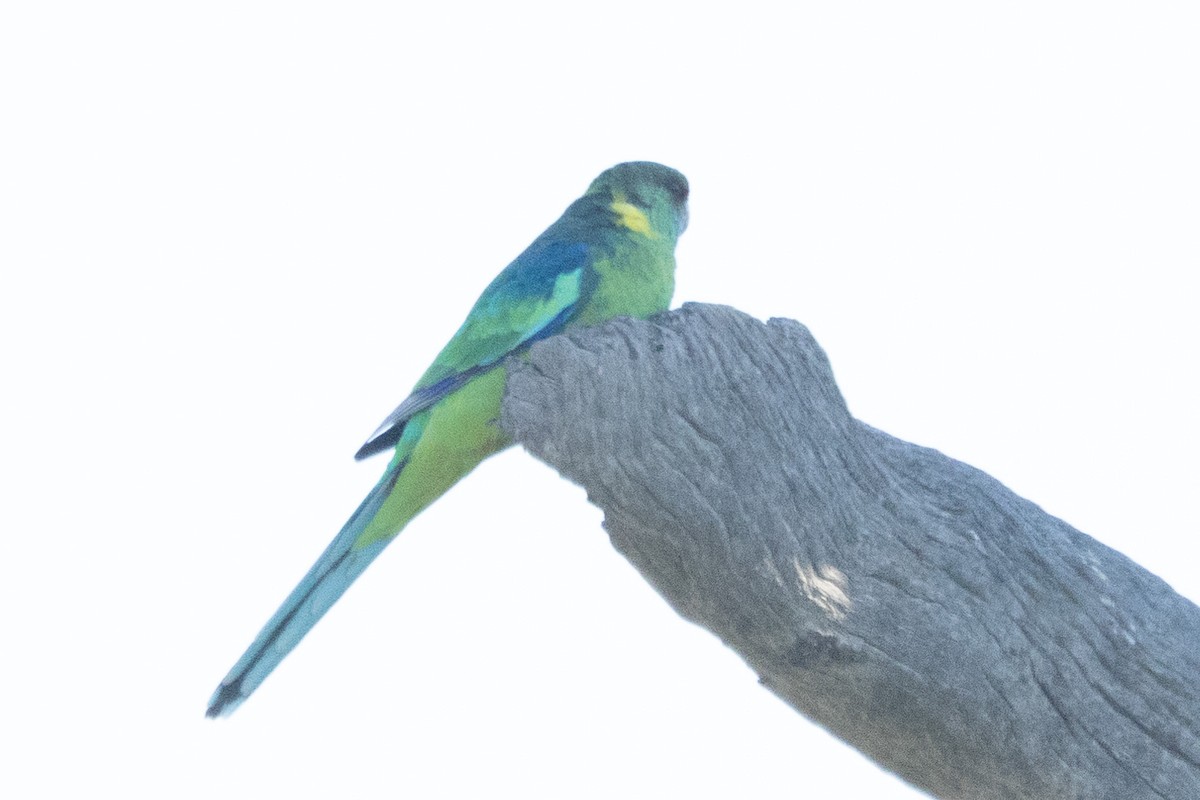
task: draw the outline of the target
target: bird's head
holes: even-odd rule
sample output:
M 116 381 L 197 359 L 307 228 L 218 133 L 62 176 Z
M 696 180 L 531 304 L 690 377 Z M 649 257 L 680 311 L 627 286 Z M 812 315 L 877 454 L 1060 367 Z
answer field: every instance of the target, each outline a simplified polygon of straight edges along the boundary
M 687 201 L 689 192 L 688 180 L 679 172 L 669 167 L 653 162 L 625 162 L 617 165 L 600 174 L 589 187 L 587 195 L 601 197 L 615 215 L 618 225 L 654 238 L 667 235 L 673 240 L 683 233 L 688 223 Z

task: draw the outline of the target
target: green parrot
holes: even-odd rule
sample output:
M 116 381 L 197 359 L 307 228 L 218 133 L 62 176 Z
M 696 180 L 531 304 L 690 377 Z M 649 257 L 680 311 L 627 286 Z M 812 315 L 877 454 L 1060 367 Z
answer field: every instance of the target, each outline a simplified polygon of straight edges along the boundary
M 208 704 L 207 717 L 230 715 L 264 680 L 394 538 L 419 513 L 487 457 L 512 444 L 497 423 L 506 380 L 506 358 L 524 352 L 535 342 L 572 327 L 593 325 L 618 316 L 646 317 L 667 308 L 673 293 L 676 241 L 687 225 L 688 184 L 683 174 L 655 162 L 632 162 L 615 165 L 598 176 L 579 199 L 489 284 L 459 328 L 412 390 L 355 454 L 358 460 L 394 447 L 394 453 L 382 477 L 218 687 Z

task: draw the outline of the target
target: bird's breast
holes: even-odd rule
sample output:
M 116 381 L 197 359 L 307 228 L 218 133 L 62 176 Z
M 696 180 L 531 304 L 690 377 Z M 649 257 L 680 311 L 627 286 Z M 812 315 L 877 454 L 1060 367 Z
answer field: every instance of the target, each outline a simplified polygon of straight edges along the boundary
M 591 325 L 619 316 L 646 317 L 664 310 L 669 307 L 674 288 L 674 257 L 671 251 L 650 251 L 646 248 L 616 248 L 610 257 L 600 258 L 593 266 L 596 282 L 588 303 L 577 320 L 578 324 Z

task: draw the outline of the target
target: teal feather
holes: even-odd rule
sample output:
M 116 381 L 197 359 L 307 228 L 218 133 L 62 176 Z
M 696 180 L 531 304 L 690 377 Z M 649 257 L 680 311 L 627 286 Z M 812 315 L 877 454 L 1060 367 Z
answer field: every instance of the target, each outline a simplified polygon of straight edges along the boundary
M 594 324 L 619 315 L 644 317 L 667 308 L 674 286 L 674 247 L 687 222 L 688 183 L 679 172 L 652 162 L 633 162 L 612 167 L 594 180 L 587 192 L 492 281 L 476 302 L 464 322 L 405 399 L 356 453 L 356 459 L 396 448 L 382 478 L 226 676 L 210 700 L 207 716 L 227 716 L 251 694 L 408 522 L 483 459 L 511 443 L 497 425 L 506 374 L 504 362 L 536 342 L 572 326 Z

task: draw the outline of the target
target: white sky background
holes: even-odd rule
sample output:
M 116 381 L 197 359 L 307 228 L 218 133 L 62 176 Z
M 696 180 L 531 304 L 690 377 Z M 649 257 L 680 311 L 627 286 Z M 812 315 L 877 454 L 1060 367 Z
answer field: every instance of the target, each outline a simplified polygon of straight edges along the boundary
M 974 465 L 1200 599 L 1195 496 L 1200 482 L 1195 271 L 1200 263 L 1200 28 L 1194 3 L 1042 3 L 887 2 L 792 4 L 742 2 L 709 12 L 681 4 L 530 5 L 221 3 L 7 4 L 0 14 L 0 345 L 7 382 L 0 425 L 0 606 L 4 611 L 2 796 L 83 797 L 112 789 L 127 797 L 919 797 L 757 686 L 754 674 L 709 634 L 680 620 L 611 547 L 584 493 L 517 448 L 489 461 L 415 522 L 232 720 L 202 719 L 211 690 L 378 477 L 384 459 L 356 465 L 351 454 L 410 387 L 490 279 L 613 162 L 652 158 L 679 168 L 692 180 L 692 225 L 680 245 L 676 302 L 708 301 L 805 322 L 826 349 L 852 413 L 871 424 Z

